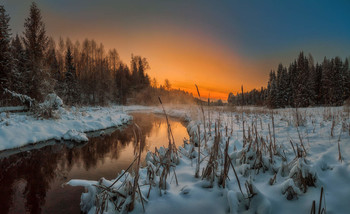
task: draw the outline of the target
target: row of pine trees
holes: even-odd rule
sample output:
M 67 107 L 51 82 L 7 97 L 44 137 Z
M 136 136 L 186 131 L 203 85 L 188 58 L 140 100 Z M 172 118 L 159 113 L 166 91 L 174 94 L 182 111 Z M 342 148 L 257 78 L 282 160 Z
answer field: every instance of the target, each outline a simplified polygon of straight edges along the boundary
M 328 59 L 325 57 L 322 63 L 315 63 L 311 53 L 307 58 L 302 51 L 296 60 L 293 61 L 287 68 L 280 63 L 276 71 L 271 71 L 269 77 L 267 88 L 255 89 L 249 92 L 244 92 L 242 86 L 242 92 L 237 94 L 236 96 L 231 93 L 228 98 L 228 103 L 235 105 L 266 105 L 272 108 L 297 107 L 304 107 L 320 105 L 333 106 L 343 105 L 346 100 L 350 98 L 350 72 L 348 59 L 343 60 L 339 57 Z
M 18 35 L 12 36 L 9 26 L 10 17 L 6 12 L 4 6 L 0 5 L 0 105 L 11 105 L 18 104 L 16 100 L 7 93 L 7 89 L 18 94 L 26 95 L 40 102 L 44 100 L 47 94 L 55 92 L 67 105 L 82 104 L 104 105 L 111 102 L 126 103 L 128 96 L 150 86 L 150 81 L 146 71 L 149 67 L 147 60 L 140 56 L 131 56 L 131 62 L 129 66 L 121 61 L 117 52 L 115 49 L 106 52 L 102 44 L 98 44 L 93 40 L 86 39 L 81 43 L 78 41 L 74 43 L 69 39 L 65 41 L 60 37 L 57 46 L 53 39 L 48 37 L 46 33 L 45 26 L 41 13 L 37 5 L 33 3 L 30 8 L 30 13 L 24 24 L 24 30 L 23 35 Z

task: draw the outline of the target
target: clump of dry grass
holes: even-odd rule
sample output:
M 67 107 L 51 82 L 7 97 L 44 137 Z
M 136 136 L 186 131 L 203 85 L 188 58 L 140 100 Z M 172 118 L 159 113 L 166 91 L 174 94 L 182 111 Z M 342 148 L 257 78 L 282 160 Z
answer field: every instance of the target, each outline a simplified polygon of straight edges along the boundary
M 141 202 L 144 210 L 144 203 L 146 200 L 142 194 L 140 190 L 139 182 L 139 170 L 141 162 L 142 142 L 142 135 L 141 130 L 137 124 L 135 124 L 136 130 L 134 129 L 135 150 L 134 153 L 135 157 L 134 160 L 125 171 L 124 170 L 112 184 L 107 183 L 105 179 L 101 179 L 97 185 L 95 185 L 97 193 L 95 198 L 96 212 L 94 213 L 103 213 L 108 210 L 108 205 L 110 201 L 113 204 L 115 209 L 120 212 L 128 212 L 133 210 L 135 202 L 137 201 Z M 129 171 L 136 162 L 136 173 L 132 175 Z
M 308 187 L 312 186 L 316 186 L 317 175 L 315 171 L 307 164 L 305 159 L 303 158 L 297 158 L 292 161 L 292 162 L 288 164 L 291 168 L 290 172 L 289 173 L 289 179 L 286 180 L 282 186 L 282 193 L 285 194 L 288 200 L 291 200 L 295 198 L 300 194 L 308 192 L 307 191 Z
M 224 189 L 225 187 L 226 181 L 228 177 L 229 168 L 230 166 L 231 160 L 228 153 L 229 143 L 229 137 L 226 142 L 224 153 L 224 166 L 221 173 L 219 181 L 219 185 L 221 184 Z
M 161 190 L 167 189 L 167 179 L 172 171 L 176 181 L 177 185 L 178 182 L 175 170 L 176 166 L 179 162 L 179 158 L 178 151 L 176 147 L 170 124 L 165 110 L 160 97 L 159 96 L 159 101 L 162 106 L 164 115 L 165 115 L 168 129 L 167 130 L 169 143 L 167 148 L 160 147 L 159 149 L 155 148 L 155 153 L 148 152 L 146 159 L 148 165 L 147 168 L 147 179 L 149 183 L 149 191 L 147 196 L 148 198 L 152 187 L 157 185 L 156 177 L 158 177 L 158 186 L 160 195 L 162 194 Z
M 217 174 L 217 171 L 219 163 L 219 149 L 221 138 L 221 134 L 218 127 L 220 126 L 219 122 L 218 120 L 218 125 L 216 122 L 215 125 L 215 133 L 213 145 L 210 149 L 209 155 L 209 159 L 206 167 L 204 168 L 202 176 L 202 179 L 206 179 L 210 181 L 211 185 L 209 186 L 212 187 L 213 185 L 213 183 Z

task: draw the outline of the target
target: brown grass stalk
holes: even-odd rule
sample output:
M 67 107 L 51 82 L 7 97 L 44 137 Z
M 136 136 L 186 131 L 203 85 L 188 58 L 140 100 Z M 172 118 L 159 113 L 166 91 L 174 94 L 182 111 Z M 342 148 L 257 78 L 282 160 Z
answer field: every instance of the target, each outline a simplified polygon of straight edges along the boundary
M 205 147 L 207 146 L 207 139 L 206 135 L 207 137 L 206 130 L 206 122 L 203 106 L 201 101 L 200 104 L 202 114 L 203 122 L 204 129 L 204 133 Z M 197 85 L 195 84 L 200 101 L 201 99 L 201 98 L 199 90 Z
M 197 178 L 199 177 L 200 163 L 200 150 L 201 144 L 200 140 L 201 142 L 200 135 L 200 125 L 196 126 L 198 127 L 198 157 L 195 176 Z

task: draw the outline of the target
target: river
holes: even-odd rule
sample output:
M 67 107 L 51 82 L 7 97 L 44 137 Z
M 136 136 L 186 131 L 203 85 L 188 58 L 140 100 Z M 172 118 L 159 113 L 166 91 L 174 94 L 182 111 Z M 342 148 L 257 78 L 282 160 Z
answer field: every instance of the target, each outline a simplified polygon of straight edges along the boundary
M 127 168 L 134 159 L 134 123 L 138 124 L 141 129 L 144 141 L 142 158 L 144 158 L 148 150 L 154 150 L 155 147 L 167 146 L 168 142 L 167 131 L 167 126 L 165 117 L 157 115 L 145 113 L 133 113 L 134 118 L 132 124 L 126 126 L 106 133 L 104 136 L 94 137 L 90 137 L 88 143 L 59 142 L 36 149 L 20 152 L 20 150 L 13 152 L 12 155 L 3 155 L 0 159 L 0 213 L 75 213 L 80 213 L 80 197 L 82 192 L 84 192 L 84 188 L 80 187 L 71 187 L 63 184 L 72 179 L 76 179 L 97 180 L 103 177 L 107 179 L 112 179 L 117 177 L 118 173 Z M 183 145 L 183 139 L 188 137 L 187 131 L 183 123 L 176 119 L 170 118 L 170 122 L 175 140 L 177 146 Z

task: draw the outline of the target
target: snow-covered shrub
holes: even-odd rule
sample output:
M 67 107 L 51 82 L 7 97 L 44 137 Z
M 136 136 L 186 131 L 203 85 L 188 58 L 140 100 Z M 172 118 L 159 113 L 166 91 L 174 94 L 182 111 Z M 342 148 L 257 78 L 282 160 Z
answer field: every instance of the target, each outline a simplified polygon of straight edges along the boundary
M 298 158 L 293 164 L 293 165 L 289 173 L 289 177 L 282 185 L 282 194 L 286 195 L 287 199 L 291 200 L 298 197 L 296 196 L 307 192 L 307 188 L 310 186 L 314 186 L 316 185 L 317 175 L 315 170 L 308 165 L 307 164 L 305 159 L 303 158 Z
M 289 175 L 290 170 L 289 165 L 286 161 L 282 161 L 281 163 L 281 167 L 279 168 L 278 173 L 283 177 L 285 177 Z
M 87 190 L 87 192 L 82 194 L 81 199 L 81 211 L 88 213 L 117 213 L 126 213 L 132 210 L 134 206 L 134 202 L 138 203 L 142 203 L 140 194 L 135 194 L 134 189 L 134 181 L 135 177 L 131 174 L 127 172 L 122 171 L 118 178 L 113 182 L 102 178 L 97 182 L 92 183 L 83 185 Z M 73 186 L 82 186 L 82 181 L 80 180 L 72 180 L 67 183 Z
M 221 135 L 219 132 L 217 132 L 214 137 L 214 141 L 212 147 L 210 148 L 209 159 L 206 166 L 203 171 L 202 178 L 207 180 L 210 181 L 211 185 L 208 187 L 212 187 L 215 179 L 218 175 L 218 168 L 220 159 L 219 152 L 219 148 L 222 140 Z
M 88 139 L 85 133 L 79 132 L 75 130 L 68 130 L 63 136 L 62 138 L 65 140 L 68 140 L 77 142 L 88 141 Z
M 295 184 L 293 179 L 290 178 L 288 179 L 282 183 L 282 188 L 281 190 L 283 195 L 285 195 L 288 200 L 297 199 L 297 196 L 302 194 L 302 193 L 298 187 Z
M 179 164 L 179 158 L 176 150 L 177 149 L 172 146 L 169 150 L 169 148 L 160 147 L 159 149 L 156 148 L 154 153 L 152 152 L 148 152 L 146 156 L 147 168 L 147 179 L 149 182 L 148 184 L 153 186 L 158 185 L 159 189 L 167 189 L 168 185 L 167 180 L 168 177 L 172 171 L 175 173 L 175 169 L 177 164 Z
M 253 170 L 257 173 L 261 172 L 260 171 L 264 172 L 269 171 L 275 171 L 275 165 L 274 167 L 275 162 L 272 157 L 273 155 L 272 150 L 265 146 L 265 143 L 262 138 L 260 139 L 255 139 L 255 140 L 247 138 L 247 142 L 245 146 L 243 147 L 241 151 L 232 153 L 230 158 L 234 160 L 244 167 L 240 167 L 240 171 L 242 175 L 247 176 L 249 175 L 249 170 Z
M 292 168 L 289 174 L 289 177 L 293 179 L 295 183 L 304 193 L 307 191 L 307 187 L 310 186 L 315 186 L 315 184 L 317 177 L 316 171 L 308 165 L 306 164 L 306 160 L 303 158 L 299 158 L 296 162 L 294 166 Z
M 259 214 L 267 214 L 271 213 L 271 204 L 269 200 L 253 185 L 251 181 L 247 181 L 246 184 L 247 192 L 247 196 L 241 194 L 241 193 L 237 192 L 233 192 L 232 190 L 227 193 L 227 198 L 230 209 L 230 214 L 241 213 L 248 214 L 252 213 Z
M 9 94 L 14 98 L 16 98 L 20 100 L 22 104 L 26 105 L 29 108 L 31 108 L 35 106 L 37 102 L 36 101 L 36 100 L 26 95 L 20 94 L 13 91 L 9 90 L 5 88 L 5 90 L 4 91 Z
M 50 93 L 52 94 L 48 94 L 45 99 L 44 102 L 39 104 L 35 112 L 39 117 L 48 118 L 52 118 L 56 119 L 60 118 L 60 115 L 63 110 L 64 112 L 63 105 L 63 100 L 54 93 Z

